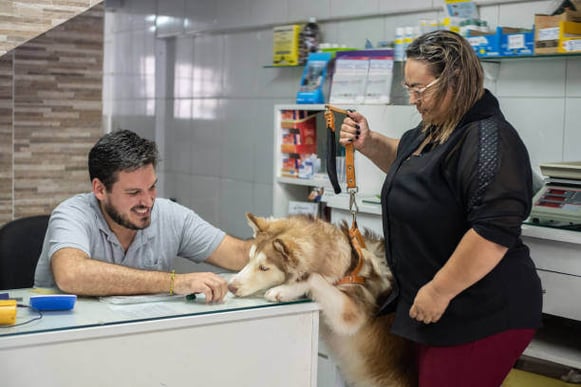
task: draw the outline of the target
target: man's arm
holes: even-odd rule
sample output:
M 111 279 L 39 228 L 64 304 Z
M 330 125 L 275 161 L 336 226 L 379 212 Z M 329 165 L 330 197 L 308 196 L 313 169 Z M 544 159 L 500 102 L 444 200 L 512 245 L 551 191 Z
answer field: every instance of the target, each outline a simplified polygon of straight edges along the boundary
M 229 270 L 238 271 L 244 267 L 247 263 L 249 258 L 249 250 L 253 240 L 244 240 L 238 239 L 229 235 L 225 235 L 225 237 L 214 251 L 208 258 L 206 262 L 210 263 Z
M 92 296 L 127 295 L 164 293 L 168 293 L 172 285 L 172 274 L 167 272 L 142 270 L 92 259 L 82 251 L 74 248 L 63 248 L 54 253 L 51 260 L 51 267 L 58 288 L 65 292 L 79 295 Z M 182 294 L 203 293 L 206 297 L 206 302 L 217 302 L 222 300 L 228 291 L 226 281 L 215 273 L 205 272 L 199 273 L 174 274 L 173 289 L 174 294 Z

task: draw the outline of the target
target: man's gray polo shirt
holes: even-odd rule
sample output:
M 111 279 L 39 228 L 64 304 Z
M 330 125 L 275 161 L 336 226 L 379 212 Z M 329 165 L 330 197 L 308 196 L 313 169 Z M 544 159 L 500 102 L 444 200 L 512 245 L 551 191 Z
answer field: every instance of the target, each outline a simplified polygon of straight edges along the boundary
M 55 287 L 55 282 L 50 267 L 50 258 L 57 250 L 68 247 L 81 250 L 94 259 L 136 268 L 151 270 L 172 271 L 174 258 L 178 256 L 197 262 L 206 260 L 218 246 L 225 236 L 224 232 L 204 220 L 190 209 L 167 199 L 157 198 L 152 211 L 150 226 L 138 232 L 126 253 L 117 238 L 107 225 L 93 192 L 77 195 L 64 201 L 56 207 L 52 213 L 35 274 L 35 287 Z

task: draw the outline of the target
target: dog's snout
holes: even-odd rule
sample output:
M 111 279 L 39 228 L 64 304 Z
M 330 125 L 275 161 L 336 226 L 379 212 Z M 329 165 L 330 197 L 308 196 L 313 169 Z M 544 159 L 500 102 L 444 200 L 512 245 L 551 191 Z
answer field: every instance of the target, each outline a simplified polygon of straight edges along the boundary
M 235 295 L 236 294 L 238 290 L 238 286 L 237 286 L 233 283 L 229 283 L 228 285 L 228 289 L 231 293 Z

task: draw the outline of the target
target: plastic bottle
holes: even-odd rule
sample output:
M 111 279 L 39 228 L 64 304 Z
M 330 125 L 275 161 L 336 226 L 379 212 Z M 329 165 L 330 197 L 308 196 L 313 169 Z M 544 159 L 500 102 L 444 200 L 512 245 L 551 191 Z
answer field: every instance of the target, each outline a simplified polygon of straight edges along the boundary
M 306 62 L 309 53 L 317 52 L 319 47 L 319 43 L 321 39 L 320 30 L 315 17 L 311 17 L 308 22 L 303 28 L 300 34 L 301 36 L 301 55 L 302 63 Z
M 403 27 L 397 27 L 396 30 L 395 38 L 394 43 L 394 61 L 401 62 L 405 61 L 404 60 L 404 35 L 405 31 Z
M 404 55 L 404 59 L 405 61 L 406 57 L 405 53 L 410 43 L 415 39 L 414 32 L 414 27 L 412 26 L 406 26 L 405 29 L 403 49 Z

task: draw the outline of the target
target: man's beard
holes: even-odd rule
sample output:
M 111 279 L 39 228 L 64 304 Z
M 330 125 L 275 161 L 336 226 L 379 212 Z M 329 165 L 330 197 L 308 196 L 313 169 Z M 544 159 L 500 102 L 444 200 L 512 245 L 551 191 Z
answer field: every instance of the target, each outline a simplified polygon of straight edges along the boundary
M 112 206 L 108 203 L 104 203 L 104 210 L 114 222 L 128 229 L 135 230 L 141 230 L 146 228 L 150 225 L 151 221 L 151 217 L 148 217 L 147 220 L 143 226 L 139 226 L 131 222 L 128 218 L 124 216 L 120 213 Z M 153 204 L 150 213 L 151 214 L 153 208 Z M 138 208 L 144 208 L 142 207 L 135 207 Z

